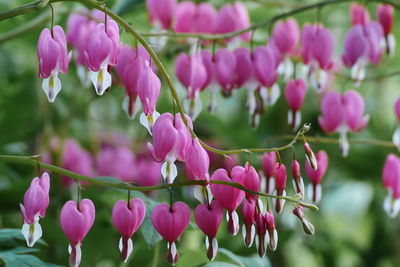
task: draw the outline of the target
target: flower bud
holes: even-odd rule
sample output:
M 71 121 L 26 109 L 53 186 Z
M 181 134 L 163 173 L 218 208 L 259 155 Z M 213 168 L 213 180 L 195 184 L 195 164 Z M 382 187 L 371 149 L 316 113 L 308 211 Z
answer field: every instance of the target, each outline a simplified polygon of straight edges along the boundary
M 304 144 L 304 148 L 306 155 L 307 160 L 311 166 L 313 170 L 317 170 L 318 166 L 315 156 L 308 142 L 305 142 Z
M 301 178 L 300 166 L 297 160 L 293 160 L 292 163 L 292 173 L 293 181 L 292 179 L 294 189 L 296 193 L 301 195 L 301 199 L 303 198 L 304 194 L 304 184 L 302 176 Z
M 313 235 L 314 235 L 315 231 L 313 224 L 312 224 L 306 219 L 305 218 L 304 213 L 304 209 L 302 206 L 298 206 L 293 210 L 293 214 L 297 216 L 301 221 L 303 226 L 303 228 L 306 234 Z
M 278 241 L 278 236 L 277 231 L 275 226 L 274 217 L 272 211 L 267 211 L 265 216 L 266 226 L 268 231 L 269 239 L 269 246 L 272 251 L 275 251 L 277 247 Z

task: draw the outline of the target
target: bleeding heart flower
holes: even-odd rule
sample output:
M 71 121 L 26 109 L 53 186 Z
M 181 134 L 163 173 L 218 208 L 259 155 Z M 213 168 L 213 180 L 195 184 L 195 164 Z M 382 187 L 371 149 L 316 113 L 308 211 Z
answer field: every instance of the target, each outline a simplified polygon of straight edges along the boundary
M 327 71 L 331 69 L 333 65 L 332 59 L 331 59 L 333 52 L 333 37 L 331 32 L 325 28 L 320 24 L 315 24 L 313 25 L 305 25 L 302 30 L 301 35 L 301 44 L 302 42 L 301 54 L 304 62 L 308 68 L 308 73 L 309 81 L 312 86 L 317 92 L 321 92 L 325 86 L 328 80 L 328 75 Z
M 314 225 L 310 223 L 305 217 L 304 213 L 304 209 L 302 206 L 298 206 L 293 210 L 293 214 L 299 218 L 301 220 L 303 228 L 306 234 L 313 235 L 314 235 L 315 231 Z
M 265 217 L 266 225 L 269 237 L 269 246 L 272 251 L 275 251 L 277 247 L 278 241 L 278 234 L 275 225 L 274 216 L 272 212 L 272 211 L 267 210 Z
M 232 4 L 226 4 L 222 6 L 218 14 L 217 23 L 217 33 L 223 34 L 232 32 L 244 29 L 250 27 L 250 22 L 248 12 L 244 5 L 239 2 Z M 240 39 L 243 41 L 249 41 L 251 36 L 250 32 L 246 32 L 240 35 Z
M 335 92 L 330 92 L 325 95 L 324 96 L 321 103 L 321 108 L 322 114 L 318 120 L 321 127 L 326 133 L 330 134 L 336 132 L 340 133 L 340 144 L 343 156 L 347 156 L 350 147 L 347 138 L 347 131 L 360 132 L 368 125 L 369 118 L 368 114 L 363 116 L 364 110 L 364 101 L 362 96 L 357 92 L 353 90 L 349 90 L 342 96 Z
M 276 153 L 274 152 L 265 152 L 262 158 L 262 170 L 264 175 L 265 181 L 265 186 L 262 186 L 263 189 L 264 187 L 267 194 L 271 194 L 273 190 L 274 186 L 274 179 L 272 179 L 274 175 L 274 166 L 276 162 Z
M 171 26 L 176 8 L 176 0 L 146 0 L 147 10 L 148 8 L 150 22 L 157 28 L 161 29 L 169 29 Z
M 228 230 L 232 235 L 236 235 L 239 230 L 239 219 L 236 210 L 242 201 L 246 193 L 242 190 L 234 187 L 221 184 L 211 184 L 211 191 L 214 197 L 219 201 L 223 208 L 227 209 Z M 224 169 L 219 169 L 214 172 L 211 177 L 211 180 L 230 182 L 235 182 L 243 185 L 244 180 L 244 176 L 242 174 L 242 167 L 235 167 L 231 170 L 230 174 Z
M 139 46 L 135 49 L 133 49 L 129 46 L 121 46 L 119 58 L 118 63 L 115 68 L 116 72 L 124 87 L 127 94 L 123 101 L 123 109 L 127 114 L 129 119 L 133 119 L 140 108 L 138 94 L 141 88 L 140 88 L 138 83 L 143 74 L 146 69 L 146 62 L 150 62 L 150 56 L 147 51 L 143 46 Z M 156 69 L 154 65 L 151 65 L 153 71 L 155 72 Z
M 235 84 L 235 73 L 237 64 L 235 54 L 229 50 L 225 48 L 221 48 L 216 52 L 215 57 L 215 63 L 214 67 L 215 75 L 217 81 L 222 88 L 225 95 L 229 96 Z
M 137 155 L 134 164 L 135 168 L 134 169 L 134 176 L 133 181 L 136 185 L 141 186 L 151 186 L 158 185 L 161 181 L 161 168 L 162 164 L 153 160 L 146 150 L 146 153 L 144 153 Z
M 110 176 L 118 178 L 122 181 L 128 183 L 133 181 L 134 172 L 136 167 L 134 163 L 135 157 L 132 151 L 125 147 L 105 147 L 101 149 L 96 158 L 96 162 L 98 175 L 103 176 Z
M 42 229 L 39 223 L 39 218 L 45 218 L 46 210 L 49 204 L 49 199 L 50 179 L 48 173 L 44 172 L 41 177 L 37 177 L 33 179 L 30 186 L 24 195 L 24 199 L 23 204 L 20 204 L 21 211 L 24 218 L 24 223 L 21 231 L 27 242 L 27 246 L 31 247 L 41 238 L 42 234 Z
M 56 25 L 51 31 L 47 28 L 43 29 L 39 37 L 37 48 L 37 52 L 39 64 L 39 76 L 43 79 L 42 88 L 46 94 L 49 102 L 52 103 L 61 89 L 61 82 L 58 77 L 58 73 L 67 73 L 69 62 L 71 58 L 71 52 L 68 55 L 66 37 L 64 31 L 60 26 Z
M 257 172 L 254 167 L 251 166 L 249 162 L 246 162 L 245 167 L 237 166 L 237 169 L 241 168 L 242 169 L 243 181 L 243 185 L 248 189 L 256 192 L 260 192 L 260 178 Z M 246 192 L 246 198 L 253 198 L 258 199 L 259 196 Z
M 317 203 L 320 201 L 322 194 L 321 183 L 322 179 L 325 174 L 328 167 L 328 156 L 326 152 L 322 150 L 320 150 L 316 155 L 316 160 L 318 165 L 318 169 L 314 170 L 311 166 L 307 160 L 305 166 L 307 175 L 310 179 L 311 183 L 308 188 L 308 193 L 309 197 L 313 202 Z
M 173 265 L 177 262 L 179 258 L 179 254 L 176 247 L 176 241 L 181 235 L 184 231 L 188 225 L 190 221 L 190 209 L 185 203 L 181 202 L 177 202 L 170 206 L 164 203 L 161 203 L 154 207 L 152 214 L 152 223 L 154 227 L 167 242 L 168 252 L 168 262 Z
M 265 256 L 268 240 L 268 236 L 266 236 L 267 232 L 266 223 L 266 219 L 264 215 L 260 212 L 255 215 L 256 234 L 257 233 L 256 245 L 258 253 L 260 257 L 264 257 Z
M 395 40 L 394 36 L 392 32 L 394 21 L 394 10 L 392 5 L 386 4 L 380 4 L 377 8 L 377 18 L 382 27 L 385 38 L 386 53 L 390 55 L 390 56 L 394 56 L 395 46 Z
M 252 244 L 254 239 L 255 231 L 255 225 L 254 227 L 255 219 L 255 214 L 256 210 L 257 200 L 253 198 L 248 198 L 250 199 L 244 199 L 244 200 L 242 204 L 242 214 L 244 222 L 243 226 L 242 227 L 242 233 L 244 242 L 246 247 L 250 247 Z
M 388 193 L 384 201 L 384 209 L 389 217 L 393 218 L 397 216 L 400 209 L 400 160 L 397 156 L 393 154 L 389 154 L 386 159 L 382 175 L 384 188 L 387 189 Z
M 295 79 L 297 80 L 292 80 L 287 83 L 285 90 L 285 97 L 290 109 L 288 113 L 288 122 L 291 126 L 293 130 L 298 129 L 301 121 L 301 114 L 300 110 L 304 100 L 305 95 L 307 90 L 307 86 L 303 79 Z
M 169 113 L 163 113 L 157 120 L 153 128 L 153 144 L 148 143 L 148 149 L 154 160 L 160 162 L 164 161 L 161 171 L 166 183 L 173 183 L 173 182 L 177 175 L 177 169 L 174 163 L 176 160 L 185 161 L 185 157 L 191 143 L 191 135 L 184 123 L 179 113 L 174 116 Z M 189 125 L 191 129 L 193 126 L 190 118 L 186 115 L 186 119 Z
M 94 222 L 95 216 L 95 208 L 92 201 L 88 199 L 84 199 L 80 201 L 79 205 L 74 201 L 71 200 L 65 203 L 61 211 L 60 218 L 61 227 L 64 233 L 70 241 L 68 249 L 70 255 L 69 262 L 70 266 L 78 267 L 81 261 L 81 248 L 82 242 L 84 238 L 87 234 L 92 226 Z
M 304 184 L 303 179 L 301 176 L 300 165 L 298 161 L 294 159 L 293 159 L 291 168 L 292 170 L 292 175 L 293 179 L 292 181 L 295 192 L 301 196 L 301 199 L 303 199 L 304 195 Z
M 199 96 L 202 89 L 205 88 L 205 83 L 207 82 L 208 74 L 204 64 L 200 53 L 196 53 L 190 56 L 186 55 L 188 54 L 181 53 L 178 57 L 176 61 L 176 74 L 181 83 L 184 85 L 188 92 L 187 99 L 184 104 L 186 109 L 193 120 L 198 116 L 202 109 L 201 101 Z
M 359 24 L 363 25 L 367 24 L 370 20 L 369 14 L 368 11 L 365 6 L 357 3 L 352 3 L 350 6 L 350 14 L 352 25 L 356 25 Z
M 156 104 L 160 93 L 161 85 L 161 81 L 153 71 L 148 61 L 145 60 L 144 69 L 140 76 L 138 80 L 138 94 L 142 103 L 143 108 L 143 112 L 140 117 L 140 122 L 152 135 L 152 129 L 156 121 L 160 115 L 156 110 Z
M 106 89 L 111 86 L 112 79 L 110 73 L 108 73 L 108 66 L 116 66 L 119 58 L 120 42 L 119 29 L 117 23 L 110 19 L 107 22 L 107 27 L 103 22 L 97 25 L 91 34 L 87 48 L 85 51 L 86 64 L 91 72 L 91 79 L 98 95 L 103 95 Z
M 196 207 L 194 214 L 195 222 L 204 233 L 207 236 L 205 241 L 207 250 L 207 256 L 210 260 L 214 259 L 217 253 L 218 247 L 218 243 L 216 238 L 217 232 L 222 220 L 223 214 L 223 209 L 221 205 L 217 202 L 219 201 L 213 200 L 210 205 L 205 204 L 201 204 Z
M 143 201 L 139 198 L 135 198 L 130 200 L 129 204 L 124 200 L 118 200 L 115 204 L 112 211 L 112 221 L 114 225 L 121 235 L 119 243 L 119 247 L 121 259 L 126 262 L 131 253 L 133 249 L 133 243 L 131 239 L 132 235 L 136 232 L 142 223 L 144 219 L 146 212 L 146 207 Z
M 381 58 L 382 50 L 382 43 L 384 40 L 383 30 L 380 24 L 374 21 L 372 21 L 364 25 L 358 24 L 352 27 L 347 34 L 344 45 L 344 53 L 342 56 L 342 61 L 347 67 L 351 67 L 351 76 L 356 82 L 356 86 L 359 86 L 361 82 L 365 77 L 365 67 L 368 61 L 373 64 L 377 64 Z
M 274 195 L 279 196 L 277 197 L 286 196 L 286 190 L 285 192 L 287 178 L 286 167 L 282 164 L 278 162 L 276 163 L 275 164 L 274 170 L 275 182 L 275 188 Z M 284 203 L 285 205 L 285 200 L 283 199 L 275 199 L 274 197 L 274 204 L 276 212 L 279 214 L 283 211 Z

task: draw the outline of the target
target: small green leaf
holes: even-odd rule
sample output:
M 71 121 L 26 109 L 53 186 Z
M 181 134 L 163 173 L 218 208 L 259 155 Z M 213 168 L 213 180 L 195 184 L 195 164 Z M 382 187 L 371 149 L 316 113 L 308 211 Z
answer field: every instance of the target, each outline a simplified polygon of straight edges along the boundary
M 146 213 L 142 226 L 140 227 L 142 235 L 149 246 L 153 246 L 162 239 L 161 235 L 156 231 L 152 224 L 151 218 L 151 214 L 153 209 L 156 205 L 158 203 L 153 202 L 148 204 L 146 202 L 147 210 L 146 208 Z

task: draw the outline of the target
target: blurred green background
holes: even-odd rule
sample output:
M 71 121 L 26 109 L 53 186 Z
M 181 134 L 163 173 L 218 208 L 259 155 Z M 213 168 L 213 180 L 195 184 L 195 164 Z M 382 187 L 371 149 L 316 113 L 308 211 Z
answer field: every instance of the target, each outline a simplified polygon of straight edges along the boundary
M 323 194 L 319 212 L 306 211 L 306 216 L 315 226 L 316 236 L 305 235 L 298 220 L 291 213 L 292 205 L 287 203 L 284 213 L 276 218 L 279 238 L 278 249 L 274 252 L 268 251 L 265 258 L 258 258 L 255 247 L 245 248 L 241 235 L 232 238 L 227 232 L 225 222 L 221 225 L 218 236 L 220 251 L 214 263 L 207 263 L 203 234 L 192 221 L 177 245 L 181 256 L 177 266 L 281 266 L 400 266 L 400 220 L 388 218 L 382 208 L 385 195 L 381 180 L 382 167 L 387 154 L 398 152 L 393 148 L 356 144 L 352 145 L 347 159 L 341 156 L 337 144 L 312 143 L 313 150 L 325 149 L 329 155 L 329 169 L 323 181 Z M 98 148 L 99 134 L 106 132 L 121 132 L 138 147 L 150 139 L 146 131 L 139 123 L 138 117 L 133 121 L 128 120 L 121 107 L 124 91 L 121 86 L 115 86 L 102 97 L 98 97 L 92 87 L 84 88 L 78 79 L 74 62 L 70 64 L 68 75 L 61 75 L 63 87 L 54 104 L 49 104 L 41 88 L 36 57 L 37 39 L 42 28 L 51 26 L 47 20 L 34 29 L 0 44 L 0 154 L 31 155 L 47 151 L 52 137 L 74 138 L 87 150 L 96 155 Z M 287 105 L 282 95 L 275 105 L 267 108 L 258 128 L 254 130 L 249 127 L 245 104 L 246 93 L 243 89 L 234 92 L 233 98 L 218 97 L 218 112 L 212 116 L 205 109 L 195 122 L 195 132 L 205 140 L 213 140 L 225 148 L 252 148 L 284 144 L 290 140 L 277 141 L 269 137 L 292 133 L 287 122 Z M 126 197 L 126 192 L 96 187 L 87 187 L 82 195 L 93 200 L 97 212 L 94 226 L 84 241 L 81 266 L 109 267 L 120 266 L 118 247 L 119 236 L 111 223 L 111 210 L 115 201 Z M 357 90 L 365 97 L 366 113 L 370 114 L 370 123 L 361 134 L 350 134 L 350 138 L 370 138 L 390 141 L 396 125 L 393 108 L 398 92 L 399 77 L 393 76 L 389 78 L 365 81 Z M 36 174 L 35 168 L 0 162 L 0 228 L 21 228 L 22 222 L 19 205 L 31 180 Z M 44 261 L 63 266 L 68 262 L 67 241 L 60 228 L 58 216 L 63 203 L 71 198 L 71 193 L 59 187 L 53 182 L 47 218 L 41 220 L 44 242 L 36 245 L 33 254 Z M 147 217 L 140 231 L 134 235 L 134 251 L 126 266 L 166 266 L 166 242 L 160 240 Z M 348 11 L 349 2 L 324 7 L 321 11 L 321 20 L 335 35 L 335 59 L 340 59 L 345 35 L 350 26 Z M 145 4 L 142 0 L 107 1 L 107 6 L 118 12 L 134 27 L 142 32 L 150 31 Z M 254 0 L 244 2 L 254 23 L 314 1 L 280 1 Z M 325 136 L 318 126 L 317 119 L 320 112 L 320 96 L 309 88 L 302 110 L 303 122 L 312 122 L 311 136 Z M 174 61 L 177 53 L 188 50 L 188 46 L 176 44 L 174 40 L 170 40 L 160 55 L 183 98 L 185 93 L 174 76 Z M 19 247 L 24 254 L 25 244 L 17 231 L 0 230 L 0 260 L 8 249 Z M 380 63 L 367 69 L 367 76 L 375 77 L 398 70 L 400 57 L 398 52 L 394 58 L 383 57 Z M 0 25 L 0 35 L 37 17 L 40 13 L 32 13 L 3 21 Z M 81 5 L 72 3 L 56 4 L 56 23 L 66 28 L 67 15 Z M 171 97 L 164 82 L 157 108 L 159 112 L 172 112 Z M 167 191 L 159 191 L 148 197 L 141 194 L 136 195 L 145 199 L 149 207 L 168 199 Z M 185 200 L 193 209 L 197 204 L 186 189 L 175 189 L 174 199 Z M 352 82 L 337 76 L 330 90 L 343 91 L 353 88 Z M 299 23 L 314 22 L 317 17 L 317 10 L 311 10 L 295 16 Z M 0 12 L 29 2 L 18 0 L 0 0 Z M 257 43 L 266 43 L 269 26 L 257 30 L 254 38 Z M 261 155 L 241 155 L 241 164 L 248 160 L 259 169 Z M 134 39 L 122 30 L 122 43 L 135 45 Z M 304 164 L 302 145 L 297 144 L 297 156 L 303 168 Z M 289 149 L 281 155 L 285 163 L 290 164 L 292 153 Z M 375 18 L 376 3 L 368 3 L 371 17 Z M 26 255 L 25 260 L 34 266 L 45 266 Z M 396 37 L 400 18 L 396 13 L 394 32 Z M 229 1 L 211 1 L 217 8 Z M 204 107 L 208 102 L 208 92 L 202 95 Z M 293 190 L 288 180 L 288 194 L 293 196 Z M 338 72 L 349 74 L 349 70 L 343 69 Z M 279 79 L 280 86 L 284 89 L 284 82 Z M 41 13 L 50 13 L 46 7 Z M 177 179 L 184 179 L 182 174 Z M 307 184 L 308 180 L 303 172 Z

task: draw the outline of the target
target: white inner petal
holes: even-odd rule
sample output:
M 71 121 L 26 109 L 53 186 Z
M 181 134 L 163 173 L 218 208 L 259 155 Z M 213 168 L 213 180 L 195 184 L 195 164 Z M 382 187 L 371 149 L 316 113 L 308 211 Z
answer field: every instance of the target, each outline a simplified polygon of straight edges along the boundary
M 51 76 L 45 79 L 43 79 L 42 84 L 42 88 L 44 92 L 45 92 L 49 102 L 52 103 L 54 102 L 56 97 L 60 91 L 61 89 L 61 82 L 58 77 L 58 73 L 56 72 L 55 72 L 51 74 Z

